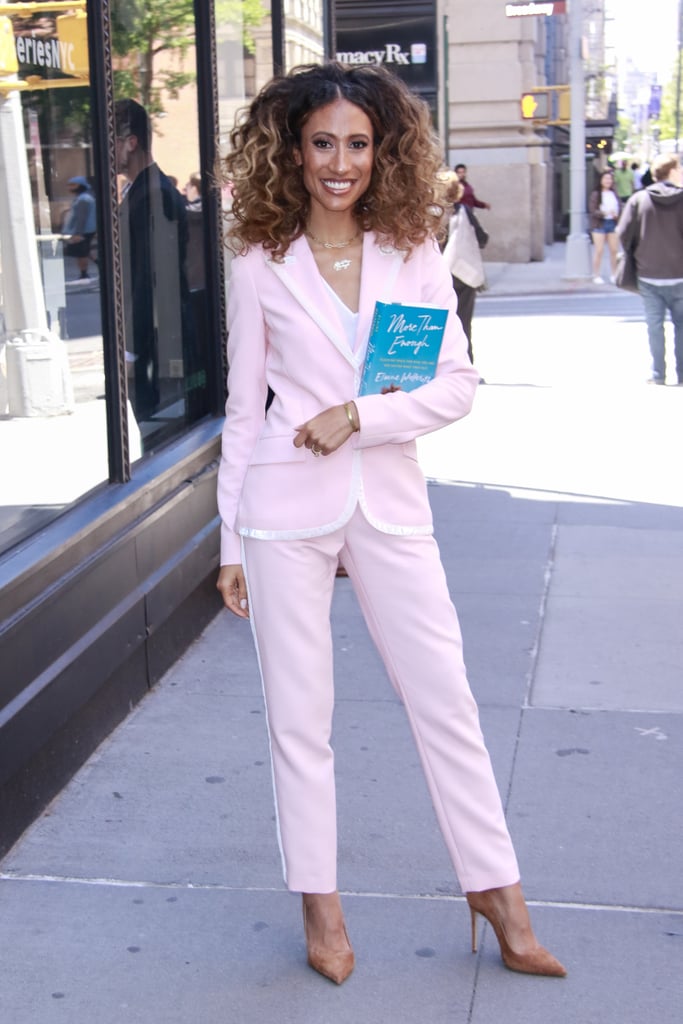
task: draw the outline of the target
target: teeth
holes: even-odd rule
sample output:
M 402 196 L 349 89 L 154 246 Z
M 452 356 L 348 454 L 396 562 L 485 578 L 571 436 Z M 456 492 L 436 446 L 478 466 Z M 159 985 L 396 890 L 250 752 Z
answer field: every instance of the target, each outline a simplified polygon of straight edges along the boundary
M 342 191 L 347 189 L 351 186 L 351 182 L 329 181 L 323 181 L 324 186 L 333 190 Z

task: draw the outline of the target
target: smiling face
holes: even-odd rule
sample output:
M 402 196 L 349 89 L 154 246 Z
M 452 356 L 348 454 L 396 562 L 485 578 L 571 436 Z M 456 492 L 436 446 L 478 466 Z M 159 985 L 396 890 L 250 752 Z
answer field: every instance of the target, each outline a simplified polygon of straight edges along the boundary
M 344 99 L 339 99 L 311 113 L 302 129 L 300 147 L 295 150 L 295 160 L 302 167 L 304 185 L 311 198 L 311 222 L 327 220 L 330 213 L 351 216 L 355 205 L 368 189 L 370 184 L 374 158 L 373 128 L 369 117 L 357 106 Z

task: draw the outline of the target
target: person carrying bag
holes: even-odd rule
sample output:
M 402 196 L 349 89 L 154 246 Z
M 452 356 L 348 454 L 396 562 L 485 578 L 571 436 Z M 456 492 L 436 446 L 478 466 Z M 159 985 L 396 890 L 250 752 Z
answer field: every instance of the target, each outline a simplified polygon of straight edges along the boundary
M 468 340 L 468 357 L 473 362 L 473 351 L 471 337 L 473 316 L 477 291 L 485 287 L 486 279 L 481 253 L 489 238 L 474 214 L 460 201 L 462 194 L 462 186 L 457 181 L 448 189 L 446 199 L 454 202 L 454 212 L 450 218 L 448 229 L 448 239 L 443 254 L 453 279 L 453 286 L 458 298 L 458 314 Z

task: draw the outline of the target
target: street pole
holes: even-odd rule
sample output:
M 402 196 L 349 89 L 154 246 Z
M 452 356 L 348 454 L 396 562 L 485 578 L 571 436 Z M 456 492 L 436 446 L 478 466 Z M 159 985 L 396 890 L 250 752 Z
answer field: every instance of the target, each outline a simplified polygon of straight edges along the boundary
M 564 277 L 568 279 L 583 279 L 591 277 L 590 242 L 585 228 L 586 206 L 585 154 L 585 89 L 581 45 L 583 22 L 583 0 L 570 0 L 569 17 L 570 83 L 571 96 L 570 115 L 571 119 L 570 134 L 570 232 L 566 245 Z
M 18 91 L 12 91 L 0 98 L 0 180 L 3 184 L 0 190 L 0 248 L 5 256 L 2 269 L 6 330 L 9 336 L 24 329 L 43 331 L 47 329 L 44 294 L 37 249 L 30 181 L 27 164 L 26 143 L 20 99 Z

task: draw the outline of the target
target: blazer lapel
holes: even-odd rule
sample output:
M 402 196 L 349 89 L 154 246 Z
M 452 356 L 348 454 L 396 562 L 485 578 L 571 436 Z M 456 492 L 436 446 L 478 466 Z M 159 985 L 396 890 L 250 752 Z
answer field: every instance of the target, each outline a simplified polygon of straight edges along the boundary
M 353 351 L 351 351 L 332 298 L 320 276 L 312 254 L 303 235 L 293 242 L 281 264 L 266 257 L 268 265 L 291 294 L 348 362 L 357 369 L 364 357 L 376 301 L 391 301 L 396 281 L 404 259 L 404 254 L 389 244 L 380 244 L 373 232 L 365 232 L 363 240 L 363 259 L 357 328 Z
M 269 258 L 265 258 L 268 265 L 295 299 L 323 332 L 346 360 L 355 367 L 357 363 L 338 318 L 332 297 L 328 293 L 324 282 L 320 276 L 312 254 L 304 237 L 300 236 L 291 244 L 283 262 L 279 263 Z
M 359 307 L 359 315 L 354 350 L 359 362 L 364 358 L 368 338 L 372 323 L 376 301 L 388 302 L 392 300 L 395 284 L 404 259 L 404 254 L 389 244 L 381 244 L 373 232 L 366 232 L 363 241 L 363 261 Z

